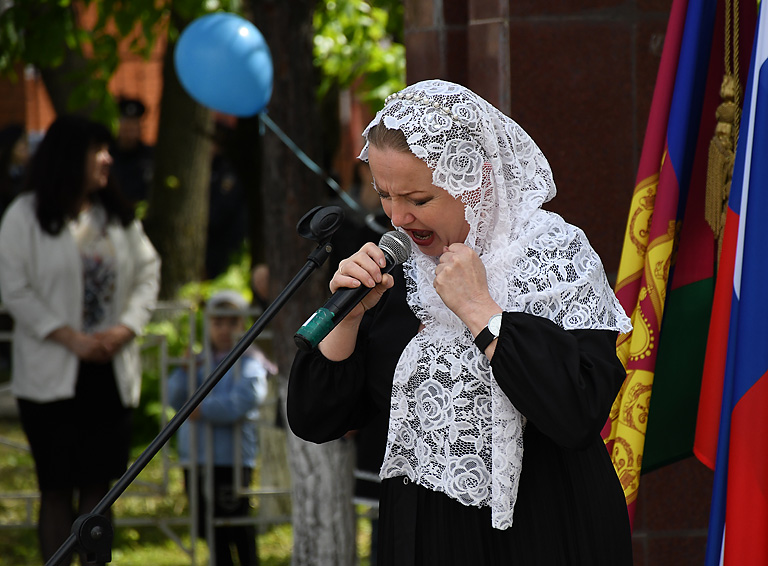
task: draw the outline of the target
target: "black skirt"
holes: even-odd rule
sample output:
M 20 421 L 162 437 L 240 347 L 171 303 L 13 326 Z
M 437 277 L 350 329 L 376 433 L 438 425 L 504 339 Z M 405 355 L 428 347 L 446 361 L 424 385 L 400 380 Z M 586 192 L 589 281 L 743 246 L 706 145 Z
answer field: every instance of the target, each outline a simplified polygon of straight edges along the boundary
M 130 449 L 133 409 L 123 406 L 118 392 L 112 363 L 98 364 L 80 361 L 75 397 L 71 399 L 42 403 L 17 398 L 21 423 L 28 440 L 35 463 L 39 490 L 67 489 L 107 482 L 119 478 L 127 468 Z
M 382 481 L 379 527 L 378 565 L 383 566 L 523 565 L 528 566 L 631 566 L 633 559 L 629 523 L 625 502 L 618 478 L 611 467 L 608 452 L 599 440 L 583 451 L 560 451 L 530 423 L 525 432 L 525 451 L 512 527 L 505 530 L 491 528 L 491 508 L 465 506 L 443 494 L 419 486 L 402 477 Z

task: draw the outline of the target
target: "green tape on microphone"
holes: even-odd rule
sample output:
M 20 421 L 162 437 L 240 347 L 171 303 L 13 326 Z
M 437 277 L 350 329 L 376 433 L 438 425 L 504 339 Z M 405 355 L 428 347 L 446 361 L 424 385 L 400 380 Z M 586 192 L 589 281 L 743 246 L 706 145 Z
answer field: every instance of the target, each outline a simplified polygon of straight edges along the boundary
M 334 315 L 329 309 L 323 307 L 315 312 L 294 335 L 294 340 L 297 346 L 302 350 L 309 351 L 315 348 L 322 339 L 333 329 L 334 325 L 333 321 Z

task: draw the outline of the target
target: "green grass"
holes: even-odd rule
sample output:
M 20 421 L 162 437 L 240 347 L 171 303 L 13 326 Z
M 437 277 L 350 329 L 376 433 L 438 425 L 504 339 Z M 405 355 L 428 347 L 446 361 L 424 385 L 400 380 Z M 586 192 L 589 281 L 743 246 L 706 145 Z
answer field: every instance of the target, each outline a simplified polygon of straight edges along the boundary
M 208 551 L 205 542 L 198 539 L 194 553 L 194 559 L 163 531 L 155 526 L 127 526 L 128 521 L 160 517 L 176 520 L 188 514 L 187 499 L 184 493 L 181 468 L 170 467 L 168 486 L 165 492 L 160 492 L 163 472 L 161 458 L 155 457 L 132 485 L 117 501 L 113 507 L 114 514 L 115 538 L 112 545 L 112 563 L 121 566 L 175 566 L 208 564 Z M 0 442 L 0 498 L 0 566 L 28 566 L 42 563 L 38 548 L 35 527 L 37 512 L 36 499 L 16 499 L 6 497 L 11 493 L 37 494 L 33 462 L 30 454 Z M 290 523 L 261 528 L 258 537 L 259 556 L 262 566 L 290 566 L 293 535 Z M 369 564 L 370 522 L 360 519 L 358 527 L 358 544 L 361 566 Z M 17 422 L 10 420 L 0 420 L 0 438 L 20 444 L 26 444 L 26 440 Z M 186 549 L 190 548 L 189 528 L 183 525 L 174 525 L 172 529 Z M 28 526 L 20 527 L 8 526 L 26 522 Z M 137 496 L 138 491 L 146 495 Z

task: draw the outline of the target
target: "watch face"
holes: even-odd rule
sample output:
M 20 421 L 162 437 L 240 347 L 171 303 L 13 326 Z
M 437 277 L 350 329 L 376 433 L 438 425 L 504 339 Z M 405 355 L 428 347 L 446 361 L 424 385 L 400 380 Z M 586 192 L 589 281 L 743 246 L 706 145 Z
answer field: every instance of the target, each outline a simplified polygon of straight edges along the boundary
M 488 326 L 489 329 L 492 334 L 497 337 L 499 336 L 502 318 L 501 313 L 493 316 L 489 319 Z

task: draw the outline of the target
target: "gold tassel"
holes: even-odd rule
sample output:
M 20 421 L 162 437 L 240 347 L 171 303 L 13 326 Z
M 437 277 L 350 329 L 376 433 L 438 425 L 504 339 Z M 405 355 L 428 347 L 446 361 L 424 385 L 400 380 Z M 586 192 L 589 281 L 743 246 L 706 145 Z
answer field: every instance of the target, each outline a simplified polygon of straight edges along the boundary
M 734 135 L 735 127 L 735 120 L 738 109 L 736 99 L 738 84 L 734 76 L 730 75 L 724 77 L 720 92 L 722 101 L 716 111 L 717 122 L 714 135 L 710 143 L 705 205 L 705 217 L 717 240 L 721 239 L 723 230 L 735 155 Z
M 714 234 L 717 245 L 717 261 L 719 262 L 735 157 L 735 153 L 741 115 L 741 85 L 739 79 L 739 0 L 725 0 L 725 21 L 724 54 L 725 73 L 720 89 L 721 103 L 716 110 L 717 125 L 709 148 L 709 158 L 706 183 L 705 210 L 705 218 Z

